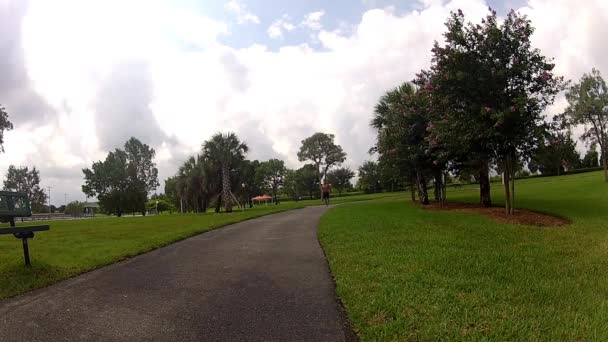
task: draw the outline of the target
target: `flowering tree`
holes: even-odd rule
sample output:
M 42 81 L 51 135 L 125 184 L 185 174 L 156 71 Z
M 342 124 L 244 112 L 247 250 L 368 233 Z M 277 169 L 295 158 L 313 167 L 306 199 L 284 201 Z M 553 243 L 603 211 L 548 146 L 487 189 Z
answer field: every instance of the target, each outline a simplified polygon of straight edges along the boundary
M 480 203 L 485 206 L 491 206 L 489 175 L 489 163 L 494 161 L 504 166 L 506 209 L 508 215 L 513 213 L 514 195 L 514 174 L 518 160 L 526 159 L 541 140 L 546 127 L 543 112 L 546 107 L 553 103 L 555 95 L 564 87 L 563 78 L 552 75 L 554 65 L 543 56 L 539 50 L 532 47 L 530 38 L 534 30 L 527 18 L 512 11 L 502 23 L 498 22 L 496 12 L 492 11 L 479 25 L 467 24 L 461 10 L 452 14 L 446 25 L 445 46 L 436 43 L 432 51 L 433 55 L 431 73 L 425 88 L 433 92 L 436 106 L 441 114 L 433 123 L 432 136 L 450 149 L 452 157 L 465 166 L 477 165 L 480 183 Z

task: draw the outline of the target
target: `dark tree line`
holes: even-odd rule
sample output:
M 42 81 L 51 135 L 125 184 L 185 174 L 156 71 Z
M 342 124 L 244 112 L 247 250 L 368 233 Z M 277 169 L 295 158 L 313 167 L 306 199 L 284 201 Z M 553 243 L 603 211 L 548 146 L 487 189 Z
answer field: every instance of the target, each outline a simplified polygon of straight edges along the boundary
M 299 156 L 300 160 L 312 162 L 296 170 L 289 170 L 281 159 L 271 159 L 266 161 L 250 160 L 246 159 L 247 145 L 241 142 L 234 133 L 223 134 L 219 133 L 204 143 L 200 154 L 189 158 L 179 169 L 176 175 L 165 180 L 165 196 L 178 209 L 185 212 L 205 212 L 213 206 L 218 213 L 224 207 L 226 212 L 230 212 L 235 202 L 243 206 L 253 206 L 252 197 L 264 194 L 272 196 L 274 203 L 278 203 L 281 193 L 298 201 L 301 197 L 318 198 L 321 182 L 324 178 L 335 183 L 336 190 L 340 193 L 349 189 L 350 179 L 354 178 L 354 173 L 347 169 L 331 169 L 344 161 L 345 155 L 340 146 L 335 144 L 333 134 L 316 133 L 303 141 Z

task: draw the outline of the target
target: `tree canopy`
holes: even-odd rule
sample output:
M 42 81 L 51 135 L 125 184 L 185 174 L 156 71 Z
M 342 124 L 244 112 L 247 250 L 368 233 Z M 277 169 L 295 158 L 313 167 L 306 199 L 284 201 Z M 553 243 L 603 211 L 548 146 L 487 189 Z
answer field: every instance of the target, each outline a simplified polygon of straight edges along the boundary
M 370 161 L 366 161 L 360 166 L 358 170 L 358 174 L 359 178 L 358 183 L 362 190 L 368 193 L 374 193 L 380 190 L 381 180 L 380 170 L 377 162 Z
M 348 168 L 339 168 L 328 172 L 327 177 L 328 183 L 332 184 L 333 188 L 337 190 L 340 196 L 345 190 L 352 188 L 351 179 L 356 175 L 353 171 Z
M 120 216 L 126 211 L 134 212 L 138 211 L 145 215 L 146 211 L 146 204 L 149 192 L 155 189 L 159 184 L 157 178 L 158 171 L 153 160 L 155 153 L 154 149 L 132 137 L 125 145 L 125 150 L 118 149 L 109 153 L 105 160 L 93 163 L 91 168 L 83 169 L 85 183 L 82 187 L 83 192 L 90 197 L 97 197 L 102 207 L 107 211 Z
M 9 131 L 13 129 L 13 124 L 9 121 L 8 114 L 5 109 L 1 104 L 0 106 L 0 152 L 4 152 L 4 135 L 5 131 Z
M 584 132 L 581 138 L 593 145 L 599 145 L 601 158 L 603 162 L 605 181 L 608 183 L 608 88 L 599 71 L 594 68 L 590 74 L 584 74 L 579 82 L 572 85 L 566 93 L 566 98 L 568 102 L 568 106 L 562 116 L 566 124 L 573 125 L 583 125 Z
M 283 186 L 287 170 L 283 161 L 278 159 L 272 159 L 260 163 L 258 170 L 259 176 L 263 183 L 266 189 L 272 193 L 273 199 L 276 203 L 279 189 Z
M 35 166 L 30 170 L 28 167 L 17 167 L 10 165 L 7 172 L 6 179 L 4 182 L 4 189 L 8 191 L 23 192 L 27 194 L 30 200 L 31 208 L 33 212 L 47 212 L 48 208 L 45 203 L 47 199 L 47 195 L 44 190 L 40 187 L 40 173 Z
M 303 140 L 301 147 L 298 153 L 298 158 L 300 162 L 310 161 L 316 170 L 318 179 L 323 182 L 330 168 L 341 165 L 346 159 L 346 155 L 341 146 L 335 144 L 334 141 L 335 135 L 318 132 Z
M 445 173 L 448 168 L 458 172 L 475 168 L 480 185 L 480 203 L 485 206 L 491 206 L 489 172 L 491 163 L 501 164 L 505 172 L 506 214 L 513 214 L 514 177 L 517 163 L 527 160 L 541 142 L 548 127 L 544 119 L 544 109 L 553 102 L 556 94 L 564 88 L 564 79 L 553 74 L 554 64 L 532 46 L 530 38 L 534 30 L 530 22 L 526 17 L 512 11 L 500 22 L 493 10 L 478 24 L 467 23 L 461 10 L 452 13 L 446 24 L 445 44 L 435 43 L 432 52 L 431 68 L 420 72 L 411 83 L 405 83 L 383 95 L 375 108 L 372 126 L 379 132 L 375 149 L 388 168 L 399 167 L 402 174 L 416 179 L 422 203 L 428 203 L 426 192 L 427 177 L 433 178 L 436 198 L 442 202 L 445 198 Z M 388 162 L 390 158 L 397 159 L 397 163 Z
M 232 170 L 236 169 L 239 163 L 243 161 L 248 150 L 248 146 L 239 140 L 235 133 L 217 133 L 209 140 L 203 144 L 203 155 L 211 163 L 215 163 L 221 171 L 221 181 L 222 187 L 221 200 L 224 204 L 226 212 L 232 212 L 233 200 L 231 177 Z

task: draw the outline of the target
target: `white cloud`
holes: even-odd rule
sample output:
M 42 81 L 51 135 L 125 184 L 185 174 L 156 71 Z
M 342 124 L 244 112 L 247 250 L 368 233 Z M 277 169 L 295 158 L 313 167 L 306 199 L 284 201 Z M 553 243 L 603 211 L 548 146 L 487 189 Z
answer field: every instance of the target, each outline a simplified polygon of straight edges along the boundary
M 315 31 L 321 30 L 322 28 L 321 19 L 325 13 L 324 10 L 319 10 L 321 11 L 312 12 L 306 15 L 301 23 L 301 25 Z
M 273 39 L 283 38 L 285 32 L 290 32 L 295 29 L 295 25 L 292 24 L 289 20 L 289 16 L 283 14 L 283 17 L 275 21 L 268 27 L 267 32 L 269 37 Z
M 259 24 L 260 21 L 258 16 L 248 11 L 247 7 L 243 4 L 236 0 L 231 0 L 225 5 L 225 9 L 235 14 L 237 19 L 237 23 L 240 25 L 245 24 Z
M 111 1 L 87 2 L 86 6 L 78 1 L 39 1 L 32 1 L 22 26 L 25 66 L 35 89 L 56 112 L 52 120 L 18 126 L 6 135 L 6 153 L 0 157 L 0 170 L 5 170 L 8 164 L 37 165 L 41 170 L 45 185 L 51 185 L 57 193 L 79 194 L 82 178 L 80 169 L 105 156 L 107 139 L 99 120 L 107 119 L 109 125 L 121 122 L 120 134 L 141 132 L 143 121 L 161 130 L 156 146 L 161 180 L 171 175 L 186 156 L 199 150 L 202 142 L 215 132 L 234 130 L 253 147 L 250 156 L 254 158 L 281 157 L 291 168 L 299 165 L 296 155 L 301 140 L 316 131 L 332 132 L 348 154 L 347 164 L 355 168 L 370 155 L 366 153 L 375 140 L 369 122 L 374 104 L 383 92 L 401 82 L 411 79 L 418 70 L 429 66 L 433 41 L 442 39 L 445 20 L 451 10 L 462 9 L 468 18 L 478 20 L 487 13 L 487 4 L 481 0 L 464 0 L 448 2 L 429 1 L 427 7 L 401 15 L 379 8 L 365 12 L 353 29 L 332 31 L 319 28 L 317 36 L 324 51 L 318 51 L 305 44 L 271 50 L 259 44 L 237 49 L 218 43 L 218 36 L 229 33 L 225 23 L 155 3 Z M 608 74 L 607 47 L 599 43 L 608 33 L 608 3 L 600 0 L 573 3 L 567 0 L 531 0 L 523 11 L 528 14 L 536 28 L 534 42 L 545 54 L 556 58 L 557 72 L 576 80 L 594 66 Z M 138 122 L 115 121 L 109 110 L 119 105 L 126 117 L 137 118 Z M 118 72 L 135 61 L 142 68 L 138 73 Z M 281 35 L 295 28 L 286 20 L 279 24 Z M 132 87 L 145 88 L 146 92 L 131 92 Z M 126 92 L 125 96 L 114 96 L 116 89 Z M 21 115 L 7 108 L 12 119 Z M 558 113 L 562 101 L 550 111 Z

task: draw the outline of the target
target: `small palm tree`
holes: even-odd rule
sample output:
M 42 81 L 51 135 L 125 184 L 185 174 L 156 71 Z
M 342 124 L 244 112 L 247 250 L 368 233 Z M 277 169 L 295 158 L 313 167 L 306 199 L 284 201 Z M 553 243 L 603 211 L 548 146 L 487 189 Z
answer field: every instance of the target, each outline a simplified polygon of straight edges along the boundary
M 202 163 L 202 159 L 199 155 L 195 157 L 190 157 L 179 169 L 177 179 L 177 192 L 181 199 L 185 199 L 188 206 L 198 212 L 206 210 L 204 203 L 203 205 L 205 194 L 205 179 L 206 179 Z
M 248 146 L 240 141 L 235 133 L 217 133 L 209 140 L 203 144 L 203 155 L 219 167 L 221 171 L 222 193 L 222 201 L 224 204 L 226 212 L 232 212 L 232 201 L 230 176 L 231 170 L 235 168 L 239 162 L 243 161 L 248 150 Z

